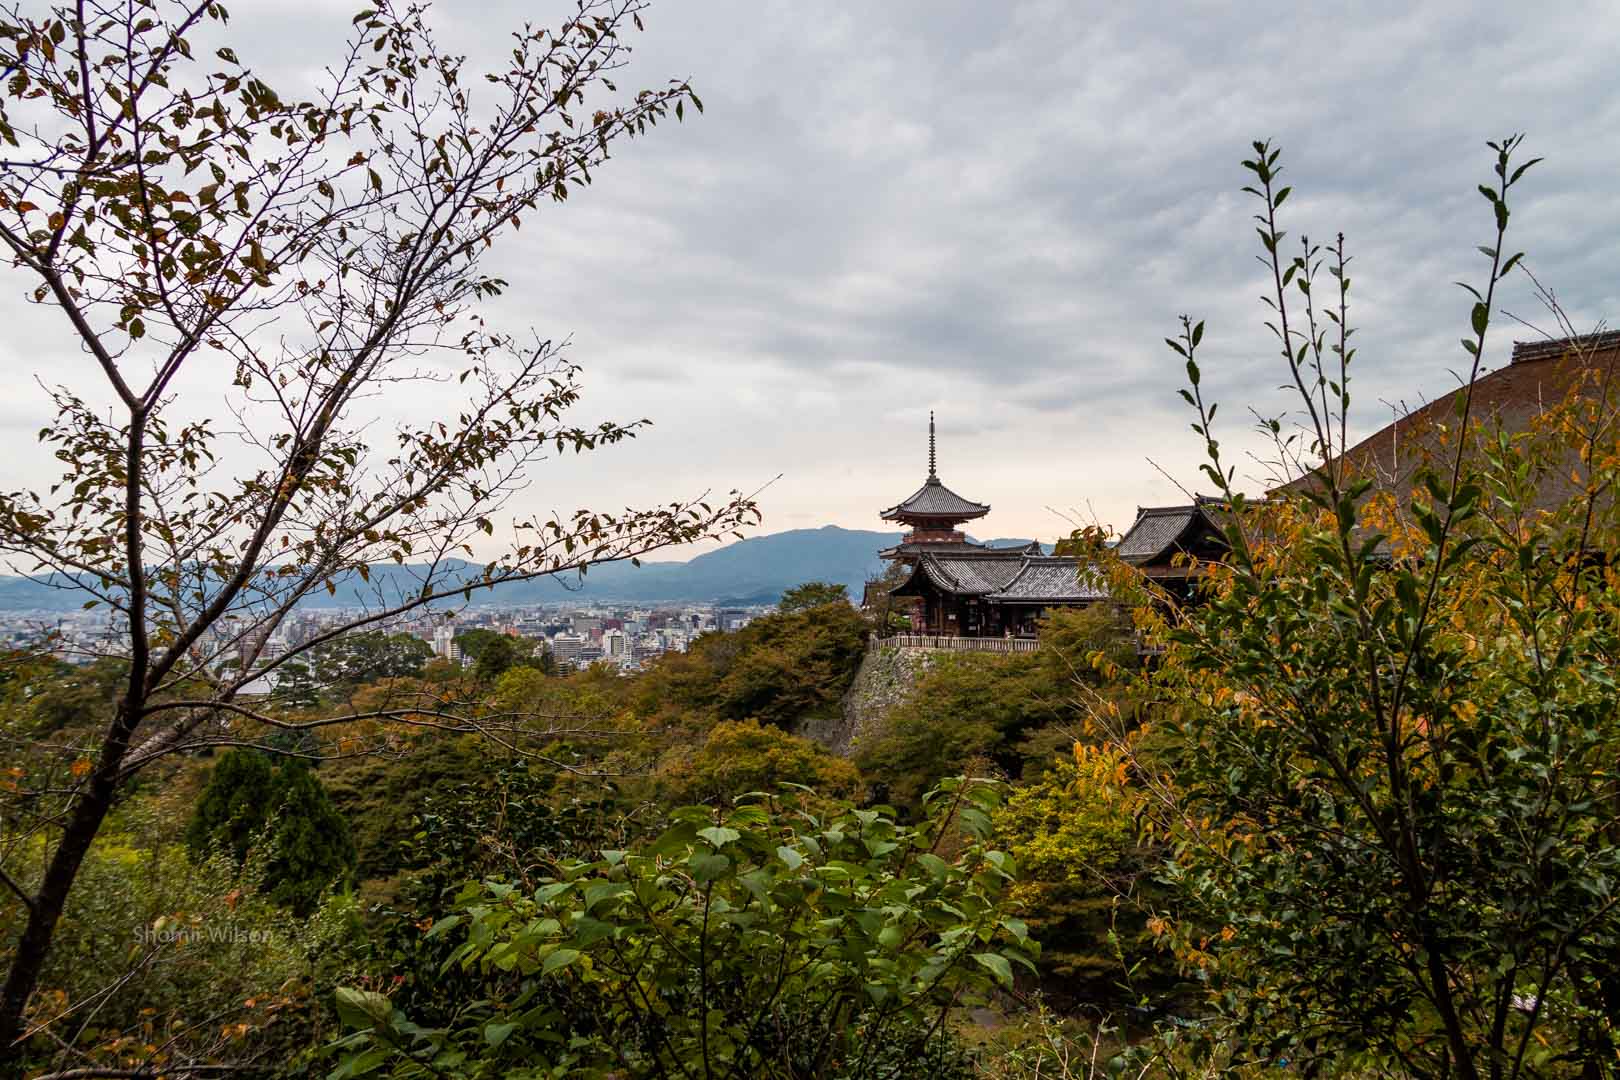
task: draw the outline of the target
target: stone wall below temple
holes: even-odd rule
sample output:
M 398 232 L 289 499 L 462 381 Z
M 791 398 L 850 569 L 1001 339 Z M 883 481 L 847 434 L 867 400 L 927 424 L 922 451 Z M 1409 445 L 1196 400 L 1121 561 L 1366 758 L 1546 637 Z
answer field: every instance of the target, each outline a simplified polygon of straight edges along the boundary
M 878 729 L 889 710 L 904 700 L 938 654 L 930 650 L 876 645 L 869 647 L 854 680 L 844 696 L 841 717 L 808 722 L 800 734 L 819 742 L 835 753 L 847 756 L 860 738 Z

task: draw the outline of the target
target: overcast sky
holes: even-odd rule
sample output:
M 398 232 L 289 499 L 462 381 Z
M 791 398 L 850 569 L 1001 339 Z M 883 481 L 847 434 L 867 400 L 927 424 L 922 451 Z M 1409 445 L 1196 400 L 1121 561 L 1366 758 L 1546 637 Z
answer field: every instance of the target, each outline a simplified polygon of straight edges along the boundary
M 570 339 L 587 384 L 578 420 L 653 418 L 643 438 L 534 476 L 535 508 L 621 507 L 778 480 L 763 494 L 764 532 L 829 524 L 879 529 L 878 510 L 908 495 L 924 477 L 928 410 L 939 413 L 941 477 L 961 494 L 994 506 L 979 535 L 1054 537 L 1071 527 L 1049 507 L 1127 528 L 1137 507 L 1183 500 L 1166 472 L 1193 488 L 1200 448 L 1177 394 L 1181 366 L 1161 343 L 1183 311 L 1208 320 L 1206 379 L 1237 447 L 1246 403 L 1270 411 L 1282 373 L 1266 333 L 1241 161 L 1252 138 L 1275 137 L 1296 190 L 1284 223 L 1296 235 L 1348 234 L 1361 347 L 1353 386 L 1361 432 L 1453 385 L 1469 306 L 1452 281 L 1480 277 L 1491 216 L 1473 187 L 1490 175 L 1485 139 L 1526 130 L 1528 153 L 1548 158 L 1522 186 L 1512 244 L 1586 328 L 1619 312 L 1620 18 L 1610 4 L 1347 4 L 1319 16 L 1315 4 L 848 3 L 664 1 L 653 8 L 621 88 L 690 77 L 707 110 L 623 147 L 584 194 L 527 220 L 491 267 L 513 281 L 490 321 Z M 7 296 L 0 430 L 14 449 L 0 465 L 7 486 L 38 479 L 46 459 L 28 452 L 44 407 L 33 374 L 92 370 L 59 327 Z M 233 3 L 242 59 L 271 69 L 318 64 L 347 26 L 347 5 Z M 440 3 L 434 19 L 477 59 L 525 17 L 554 22 L 558 5 Z M 1487 359 L 1494 367 L 1529 330 L 1502 323 Z M 1525 282 L 1506 289 L 1507 309 L 1540 318 Z

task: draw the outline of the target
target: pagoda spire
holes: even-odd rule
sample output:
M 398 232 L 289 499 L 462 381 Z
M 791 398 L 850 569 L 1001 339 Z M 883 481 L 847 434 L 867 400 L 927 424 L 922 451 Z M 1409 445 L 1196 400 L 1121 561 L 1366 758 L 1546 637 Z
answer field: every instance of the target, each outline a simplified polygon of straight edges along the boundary
M 982 517 L 989 511 L 990 506 L 965 499 L 944 486 L 937 473 L 937 430 L 935 413 L 930 409 L 928 440 L 928 474 L 924 485 L 902 502 L 881 512 L 884 520 L 901 522 L 926 532 L 952 531 L 961 522 Z
M 936 446 L 934 413 L 931 409 L 930 414 L 929 439 L 929 458 L 928 479 L 937 479 L 936 472 Z

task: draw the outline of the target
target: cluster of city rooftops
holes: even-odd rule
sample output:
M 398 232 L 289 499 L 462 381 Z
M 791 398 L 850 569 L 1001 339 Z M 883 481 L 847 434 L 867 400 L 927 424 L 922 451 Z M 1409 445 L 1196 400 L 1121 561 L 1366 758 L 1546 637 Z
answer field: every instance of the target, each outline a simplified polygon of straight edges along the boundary
M 1031 637 L 1047 609 L 1090 606 L 1109 599 L 1103 576 L 1076 556 L 1046 554 L 1038 543 L 993 547 L 969 541 L 960 526 L 989 514 L 990 506 L 961 497 L 942 482 L 937 473 L 934 421 L 930 414 L 928 476 L 917 492 L 881 513 L 884 519 L 910 528 L 899 543 L 879 553 L 882 558 L 907 567 L 905 582 L 889 591 L 918 634 L 960 638 Z M 1620 330 L 1579 337 L 1515 343 L 1510 365 L 1481 375 L 1472 385 L 1472 409 L 1483 433 L 1529 431 L 1536 418 L 1568 396 L 1607 393 L 1611 374 L 1620 370 Z M 1185 505 L 1139 508 L 1135 521 L 1114 547 L 1116 555 L 1174 595 L 1190 597 L 1201 567 L 1225 556 L 1223 501 L 1196 496 Z M 1344 452 L 1351 469 L 1394 497 L 1403 513 L 1420 468 L 1448 451 L 1445 433 L 1460 388 L 1435 398 Z M 1573 456 L 1564 469 L 1554 469 L 1538 480 L 1537 506 L 1555 507 L 1577 490 L 1586 465 Z M 1275 495 L 1309 481 L 1303 476 L 1267 494 Z M 1480 450 L 1465 442 L 1466 453 Z

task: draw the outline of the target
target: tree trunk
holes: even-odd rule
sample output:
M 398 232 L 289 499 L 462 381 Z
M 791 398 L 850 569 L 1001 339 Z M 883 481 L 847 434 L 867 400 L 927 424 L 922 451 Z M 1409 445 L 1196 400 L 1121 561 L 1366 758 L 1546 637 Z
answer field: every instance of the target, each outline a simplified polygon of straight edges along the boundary
M 30 909 L 29 917 L 0 993 L 0 1066 L 15 1065 L 21 1062 L 24 1013 L 47 959 L 59 919 L 88 849 L 98 833 L 118 791 L 118 777 L 134 725 L 129 718 L 140 714 L 126 703 L 120 710 L 103 745 L 103 754 L 86 790 L 79 797 Z

